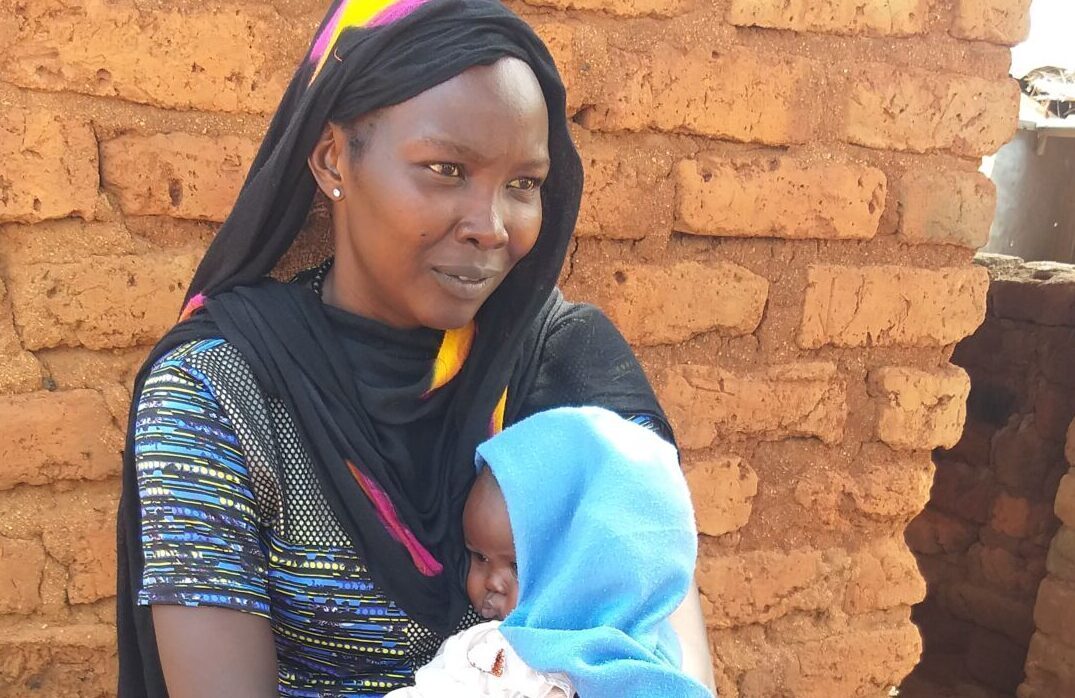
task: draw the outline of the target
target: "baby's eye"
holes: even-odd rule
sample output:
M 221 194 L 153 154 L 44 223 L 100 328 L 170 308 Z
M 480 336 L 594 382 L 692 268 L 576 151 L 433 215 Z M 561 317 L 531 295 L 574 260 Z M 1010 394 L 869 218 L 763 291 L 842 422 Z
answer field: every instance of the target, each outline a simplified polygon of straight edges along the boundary
M 462 176 L 462 168 L 458 164 L 452 163 L 431 163 L 426 166 L 435 173 L 442 176 L 451 177 L 458 177 Z
M 538 178 L 528 177 L 523 177 L 521 178 L 517 178 L 509 182 L 509 187 L 527 191 L 531 191 L 539 188 L 542 184 L 542 180 Z
M 511 568 L 513 573 L 517 578 L 518 576 L 518 566 L 516 562 L 512 562 L 511 564 Z
M 479 552 L 471 550 L 470 553 L 473 559 L 479 562 L 484 563 L 488 563 L 489 561 L 487 557 Z

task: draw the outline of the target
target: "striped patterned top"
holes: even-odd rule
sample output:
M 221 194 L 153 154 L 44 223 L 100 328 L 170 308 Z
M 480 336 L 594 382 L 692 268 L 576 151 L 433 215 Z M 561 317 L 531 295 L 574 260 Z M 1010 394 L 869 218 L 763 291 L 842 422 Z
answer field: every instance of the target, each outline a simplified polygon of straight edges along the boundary
M 140 398 L 135 429 L 135 449 L 142 514 L 142 541 L 145 560 L 139 603 L 226 607 L 269 618 L 277 646 L 280 696 L 376 696 L 411 683 L 414 669 L 432 654 L 440 640 L 412 621 L 375 586 L 323 497 L 291 421 L 280 404 L 262 394 L 238 352 L 222 340 L 205 340 L 183 346 L 163 357 L 149 374 Z

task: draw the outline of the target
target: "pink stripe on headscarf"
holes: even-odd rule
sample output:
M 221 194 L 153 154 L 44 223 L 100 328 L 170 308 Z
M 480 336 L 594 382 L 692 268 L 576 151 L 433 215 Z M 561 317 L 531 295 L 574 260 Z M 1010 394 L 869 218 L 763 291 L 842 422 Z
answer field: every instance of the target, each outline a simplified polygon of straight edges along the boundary
M 419 572 L 426 576 L 435 576 L 443 572 L 443 567 L 417 539 L 409 528 L 399 520 L 395 507 L 385 492 L 370 478 L 365 475 L 351 462 L 347 461 L 348 468 L 366 495 L 373 504 L 381 521 L 392 536 L 406 548 Z
M 316 38 L 311 51 L 308 61 L 310 63 L 316 63 L 329 49 L 329 43 L 340 20 L 347 1 L 340 3 L 331 18 L 322 31 Z
M 204 306 L 207 297 L 201 293 L 198 293 L 191 297 L 181 312 L 179 319 L 180 322 L 185 321 Z
M 371 19 L 367 26 L 374 27 L 387 25 L 406 17 L 429 0 L 400 0 L 387 8 Z

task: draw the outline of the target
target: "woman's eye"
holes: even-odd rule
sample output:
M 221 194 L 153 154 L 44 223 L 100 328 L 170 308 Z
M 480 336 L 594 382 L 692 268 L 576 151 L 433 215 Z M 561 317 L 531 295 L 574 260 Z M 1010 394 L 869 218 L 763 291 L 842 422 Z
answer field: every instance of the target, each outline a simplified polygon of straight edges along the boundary
M 449 177 L 458 177 L 462 175 L 462 169 L 459 165 L 452 163 L 432 163 L 426 166 L 428 166 L 430 170 L 439 175 Z
M 510 187 L 526 191 L 529 191 L 537 189 L 541 186 L 542 182 L 540 179 L 528 177 L 527 177 L 513 179 L 509 184 Z

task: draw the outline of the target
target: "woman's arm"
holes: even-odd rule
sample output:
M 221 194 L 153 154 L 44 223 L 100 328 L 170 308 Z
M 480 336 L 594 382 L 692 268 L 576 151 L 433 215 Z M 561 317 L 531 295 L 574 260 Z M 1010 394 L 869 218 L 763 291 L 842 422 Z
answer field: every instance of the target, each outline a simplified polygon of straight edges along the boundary
M 133 437 L 140 516 L 140 537 L 144 560 L 137 603 L 150 606 L 160 665 L 170 698 L 216 697 L 259 698 L 277 695 L 277 658 L 270 621 L 267 563 L 260 540 L 261 523 L 249 469 L 234 427 L 207 384 L 178 359 L 168 358 L 154 367 L 141 390 Z
M 692 585 L 686 599 L 672 615 L 670 621 L 679 639 L 683 656 L 682 665 L 684 672 L 701 683 L 715 695 L 716 691 L 708 639 L 702 611 L 700 597 L 697 587 Z
M 170 698 L 272 698 L 277 696 L 277 661 L 270 621 L 265 618 L 227 608 L 154 605 L 152 611 L 160 661 Z

